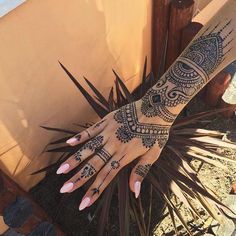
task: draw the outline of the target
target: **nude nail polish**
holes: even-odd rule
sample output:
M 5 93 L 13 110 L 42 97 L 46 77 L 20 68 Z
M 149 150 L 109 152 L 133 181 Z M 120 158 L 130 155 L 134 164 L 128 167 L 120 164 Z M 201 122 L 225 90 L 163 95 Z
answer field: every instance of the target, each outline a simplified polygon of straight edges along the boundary
M 60 193 L 64 193 L 68 192 L 73 189 L 74 184 L 72 183 L 68 183 L 64 185 L 63 185 L 61 189 L 60 188 Z
M 70 165 L 66 163 L 62 165 L 61 165 L 57 171 L 56 173 L 58 174 L 62 174 L 63 173 L 67 170 L 68 170 L 70 166 L 68 166 Z
M 74 137 L 71 138 L 66 141 L 67 144 L 71 145 L 75 145 L 78 141 L 78 139 Z
M 135 196 L 135 198 L 139 198 L 138 197 L 140 193 L 141 186 L 141 182 L 140 181 L 136 181 L 134 184 Z
M 80 211 L 87 207 L 88 205 L 89 207 L 90 201 L 91 199 L 88 197 L 87 197 L 83 199 L 79 207 L 79 209 Z

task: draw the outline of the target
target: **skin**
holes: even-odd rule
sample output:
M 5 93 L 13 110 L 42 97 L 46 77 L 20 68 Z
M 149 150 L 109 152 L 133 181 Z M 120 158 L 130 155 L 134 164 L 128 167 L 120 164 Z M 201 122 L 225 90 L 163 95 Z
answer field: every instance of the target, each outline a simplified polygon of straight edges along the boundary
M 84 167 L 63 185 L 61 192 L 72 192 L 85 184 L 92 176 L 96 175 L 96 178 L 84 196 L 80 205 L 80 210 L 93 204 L 121 169 L 136 159 L 139 160 L 130 173 L 129 184 L 130 188 L 137 198 L 140 192 L 141 184 L 151 166 L 158 158 L 168 138 L 168 132 L 176 117 L 191 99 L 217 74 L 226 66 L 235 60 L 236 54 L 236 48 L 234 44 L 236 21 L 236 0 L 229 0 L 209 22 L 203 28 L 180 56 L 162 77 L 158 84 L 154 85 L 141 100 L 137 101 L 109 114 L 96 124 L 67 141 L 68 144 L 74 146 L 87 141 L 84 147 L 62 164 L 57 173 L 68 173 L 73 169 L 84 163 L 89 156 L 91 158 Z M 203 61 L 198 57 L 199 53 L 203 56 Z M 132 124 L 129 127 L 128 118 Z M 154 132 L 161 133 L 154 135 Z M 205 38 L 210 41 L 204 41 Z

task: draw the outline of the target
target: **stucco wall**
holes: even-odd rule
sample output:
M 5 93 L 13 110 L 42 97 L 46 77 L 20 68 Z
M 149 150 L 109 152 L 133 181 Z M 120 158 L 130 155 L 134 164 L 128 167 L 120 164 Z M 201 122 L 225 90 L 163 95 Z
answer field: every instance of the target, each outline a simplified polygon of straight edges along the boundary
M 48 154 L 41 155 L 42 150 L 49 141 L 58 137 L 56 133 L 49 133 L 41 129 L 38 125 L 54 126 L 68 128 L 73 128 L 72 122 L 80 122 L 95 121 L 97 117 L 60 68 L 57 61 L 60 60 L 79 80 L 84 75 L 106 94 L 113 83 L 113 76 L 111 69 L 113 68 L 123 77 L 130 88 L 134 88 L 140 80 L 140 76 L 145 56 L 150 56 L 150 37 L 151 1 L 135 0 L 121 0 L 117 1 L 103 0 L 46 0 L 42 1 L 34 0 L 29 0 L 0 19 L 0 141 L 0 167 L 25 189 L 27 190 L 41 179 L 42 175 L 33 177 L 28 174 L 46 165 L 50 162 L 55 161 L 55 157 Z

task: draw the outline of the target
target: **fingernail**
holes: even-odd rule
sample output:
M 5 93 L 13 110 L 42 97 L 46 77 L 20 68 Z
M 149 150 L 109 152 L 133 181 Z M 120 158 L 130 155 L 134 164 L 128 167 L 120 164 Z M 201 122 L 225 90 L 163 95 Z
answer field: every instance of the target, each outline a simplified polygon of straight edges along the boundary
M 141 186 L 141 182 L 140 181 L 136 181 L 134 185 L 135 194 L 135 198 L 139 198 L 138 197 L 140 193 Z
M 78 142 L 77 138 L 73 137 L 66 141 L 67 144 L 73 145 L 77 143 Z
M 72 183 L 68 183 L 66 184 L 60 189 L 60 193 L 64 193 L 68 192 L 73 189 L 74 184 Z
M 61 165 L 57 171 L 56 173 L 58 174 L 62 174 L 63 173 L 67 170 L 68 170 L 70 166 L 68 166 L 70 165 L 66 163 L 66 164 Z
M 90 202 L 90 199 L 91 198 L 87 197 L 83 199 L 79 207 L 79 209 L 80 211 L 87 207 L 88 206 Z

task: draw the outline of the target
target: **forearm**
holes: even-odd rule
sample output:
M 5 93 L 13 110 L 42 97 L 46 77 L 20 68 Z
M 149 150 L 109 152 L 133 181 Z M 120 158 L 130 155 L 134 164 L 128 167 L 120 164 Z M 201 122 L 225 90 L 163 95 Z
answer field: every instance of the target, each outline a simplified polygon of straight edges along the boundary
M 148 117 L 149 121 L 154 123 L 158 116 L 158 122 L 162 119 L 162 122 L 172 124 L 176 117 L 186 105 L 210 80 L 226 66 L 235 60 L 236 56 L 236 50 L 234 38 L 235 37 L 236 21 L 236 0 L 229 0 L 211 20 L 202 29 L 196 36 L 190 44 L 161 78 L 145 95 L 140 102 L 140 112 L 146 117 Z

